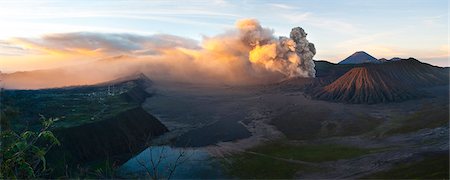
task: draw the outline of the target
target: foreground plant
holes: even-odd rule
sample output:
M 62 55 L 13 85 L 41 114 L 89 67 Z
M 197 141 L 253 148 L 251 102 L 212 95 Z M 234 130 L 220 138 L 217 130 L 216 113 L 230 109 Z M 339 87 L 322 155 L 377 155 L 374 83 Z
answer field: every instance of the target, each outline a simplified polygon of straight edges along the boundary
M 0 158 L 0 179 L 18 179 L 37 178 L 44 177 L 50 173 L 51 169 L 47 168 L 45 155 L 54 145 L 60 145 L 59 141 L 49 129 L 57 119 L 48 118 L 41 117 L 42 123 L 42 128 L 38 131 L 32 131 L 28 130 L 18 133 L 10 129 L 2 129 L 0 143 L 1 143 Z

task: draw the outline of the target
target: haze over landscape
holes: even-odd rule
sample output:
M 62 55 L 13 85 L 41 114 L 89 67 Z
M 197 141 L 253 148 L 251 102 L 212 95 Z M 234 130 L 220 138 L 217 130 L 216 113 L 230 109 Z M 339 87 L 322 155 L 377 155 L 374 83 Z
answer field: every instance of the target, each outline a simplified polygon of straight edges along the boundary
M 2 65 L 0 71 L 7 72 L 53 68 L 66 65 L 84 63 L 94 59 L 122 54 L 139 53 L 154 51 L 150 41 L 159 41 L 162 34 L 177 38 L 188 39 L 187 42 L 177 41 L 190 47 L 199 46 L 204 36 L 211 37 L 233 28 L 236 20 L 246 18 L 256 18 L 265 27 L 273 29 L 276 36 L 289 36 L 290 28 L 300 25 L 310 33 L 309 40 L 317 44 L 318 51 L 315 59 L 328 61 L 337 63 L 356 51 L 365 51 L 377 58 L 414 57 L 434 65 L 448 66 L 448 33 L 447 29 L 448 15 L 448 1 L 437 1 L 430 3 L 420 0 L 410 1 L 402 0 L 393 2 L 386 0 L 374 2 L 365 2 L 348 0 L 342 2 L 328 1 L 324 2 L 286 1 L 272 2 L 268 1 L 248 2 L 219 1 L 209 3 L 197 2 L 183 2 L 177 3 L 160 1 L 156 2 L 136 2 L 118 1 L 104 6 L 104 2 L 18 1 L 3 2 L 0 11 L 0 22 L 4 25 L 0 32 L 0 61 Z M 130 41 L 118 34 L 127 34 L 145 36 L 138 41 Z M 97 44 L 85 44 L 70 42 L 74 39 L 91 38 Z
M 449 85 L 448 2 L 419 0 L 377 1 L 342 0 L 338 1 L 230 1 L 226 0 L 204 1 L 49 1 L 18 1 L 0 2 L 0 21 L 4 26 L 0 31 L 0 120 L 1 136 L 0 179 L 56 178 L 97 179 L 382 179 L 449 179 Z

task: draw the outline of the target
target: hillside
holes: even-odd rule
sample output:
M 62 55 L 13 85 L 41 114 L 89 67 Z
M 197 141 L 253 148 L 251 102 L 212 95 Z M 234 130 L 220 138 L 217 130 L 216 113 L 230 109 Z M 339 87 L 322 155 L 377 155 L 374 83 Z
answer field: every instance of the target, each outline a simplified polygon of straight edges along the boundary
M 390 77 L 394 80 L 399 80 L 403 84 L 410 86 L 416 87 L 427 87 L 431 86 L 449 84 L 449 69 L 430 65 L 430 64 L 420 62 L 417 59 L 411 58 L 384 63 L 379 65 L 368 65 L 369 68 L 385 73 L 386 76 Z
M 63 145 L 53 149 L 50 153 L 49 162 L 55 165 L 56 173 L 62 173 L 64 169 L 58 169 L 60 164 L 71 162 L 73 165 L 93 162 L 137 152 L 144 148 L 147 141 L 168 131 L 165 125 L 152 115 L 144 110 L 140 105 L 149 97 L 153 95 L 146 90 L 152 86 L 152 81 L 143 74 L 134 75 L 94 85 L 84 86 L 76 86 L 61 88 L 33 90 L 6 90 L 2 92 L 2 105 L 11 107 L 19 113 L 11 119 L 12 128 L 16 130 L 29 129 L 35 130 L 40 127 L 40 115 L 49 118 L 59 118 L 51 129 Z
M 448 69 L 432 66 L 428 64 L 422 63 L 415 59 L 411 58 L 398 61 L 379 64 L 369 64 L 362 66 L 355 67 L 334 81 L 322 87 L 317 87 L 313 90 L 309 92 L 313 98 L 324 100 L 351 103 L 364 103 L 371 104 L 376 103 L 397 102 L 412 99 L 424 96 L 419 90 L 419 88 L 448 84 L 449 77 L 448 74 Z
M 353 103 L 369 103 L 369 104 L 382 102 L 399 101 L 410 99 L 419 96 L 414 92 L 397 85 L 396 82 L 391 81 L 379 71 L 375 71 L 366 67 L 358 67 L 351 70 L 338 79 L 314 94 L 317 99 L 348 102 Z
M 141 150 L 145 147 L 147 141 L 168 131 L 168 129 L 156 118 L 140 107 L 138 107 L 124 111 L 106 120 L 81 125 L 68 128 L 60 128 L 55 131 L 56 135 L 60 140 L 66 153 L 66 157 L 70 157 L 73 161 L 78 163 L 83 162 L 89 162 L 93 160 L 97 160 L 117 155 L 128 154 L 134 153 Z
M 11 120 L 17 123 L 12 124 L 15 129 L 19 129 L 27 127 L 33 129 L 36 125 L 39 126 L 39 119 L 41 114 L 46 117 L 59 118 L 60 120 L 55 123 L 55 127 L 68 127 L 77 126 L 86 123 L 90 123 L 106 119 L 124 111 L 138 107 L 148 97 L 152 95 L 145 91 L 151 84 L 151 80 L 142 75 L 137 75 L 95 85 L 85 86 L 76 86 L 61 88 L 34 90 L 5 90 L 2 94 L 2 103 L 15 108 L 20 112 L 17 117 Z

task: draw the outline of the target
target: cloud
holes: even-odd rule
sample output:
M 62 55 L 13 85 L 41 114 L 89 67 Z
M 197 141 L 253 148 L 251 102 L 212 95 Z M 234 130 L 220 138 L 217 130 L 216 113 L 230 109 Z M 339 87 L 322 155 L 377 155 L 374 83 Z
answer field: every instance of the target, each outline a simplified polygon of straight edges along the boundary
M 296 13 L 283 14 L 280 16 L 291 23 L 296 24 L 307 21 L 312 15 L 312 13 L 308 12 L 301 13 L 295 12 Z
M 394 31 L 384 32 L 368 34 L 357 34 L 357 36 L 348 40 L 343 41 L 338 43 L 335 45 L 337 48 L 351 47 L 359 47 L 370 44 L 378 44 L 380 39 L 391 39 L 395 35 L 401 32 L 401 30 L 396 30 Z
M 425 17 L 421 19 L 424 25 L 425 25 L 431 28 L 431 27 L 436 26 L 446 26 L 446 22 L 448 18 L 448 12 L 447 14 L 443 14 L 429 17 Z
M 290 5 L 278 3 L 269 3 L 268 5 L 272 7 L 273 7 L 281 9 L 285 9 L 289 10 L 293 9 L 297 9 L 297 7 Z
M 0 56 L 18 56 L 30 53 L 30 52 L 25 49 L 21 47 L 16 45 L 9 42 L 0 40 Z
M 158 54 L 160 49 L 183 47 L 184 48 L 193 49 L 198 48 L 198 42 L 194 40 L 170 35 L 160 34 L 149 36 L 145 36 L 130 34 L 113 34 L 103 33 L 81 32 L 72 33 L 52 34 L 46 35 L 41 38 L 14 38 L 7 42 L 23 49 L 28 49 L 38 51 L 42 53 L 57 54 L 90 55 L 88 56 L 103 55 L 132 54 L 136 53 L 141 54 L 152 52 L 151 54 Z
M 294 77 L 315 77 L 314 63 L 312 59 L 315 54 L 315 46 L 306 39 L 307 33 L 300 27 L 293 28 L 289 37 L 277 37 L 273 35 L 273 29 L 262 27 L 256 19 L 244 19 L 236 22 L 235 29 L 210 37 L 205 37 L 201 44 L 193 40 L 171 35 L 160 35 L 145 36 L 126 34 L 114 34 L 88 33 L 84 32 L 47 35 L 41 38 L 18 38 L 13 42 L 24 47 L 44 53 L 56 54 L 83 55 L 93 56 L 102 58 L 89 64 L 84 64 L 80 66 L 72 66 L 52 71 L 36 71 L 39 73 L 18 73 L 5 76 L 4 81 L 7 88 L 35 88 L 52 87 L 83 84 L 91 84 L 116 78 L 139 72 L 145 73 L 155 81 L 171 81 L 195 83 L 230 84 L 234 85 L 270 83 Z M 32 82 L 32 86 L 27 85 Z

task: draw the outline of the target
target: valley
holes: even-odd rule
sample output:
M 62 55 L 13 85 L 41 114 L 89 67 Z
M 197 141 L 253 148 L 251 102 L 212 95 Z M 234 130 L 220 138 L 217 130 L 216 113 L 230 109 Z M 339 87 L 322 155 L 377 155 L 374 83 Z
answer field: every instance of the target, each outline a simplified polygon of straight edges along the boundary
M 173 164 L 177 153 L 190 152 L 189 160 L 179 166 L 179 171 L 173 174 L 173 178 L 231 178 L 355 178 L 386 177 L 401 170 L 411 173 L 421 167 L 420 163 L 446 163 L 437 160 L 443 152 L 448 152 L 448 85 L 443 81 L 435 81 L 433 85 L 414 81 L 414 92 L 421 93 L 421 97 L 408 97 L 397 102 L 377 101 L 349 101 L 345 104 L 309 96 L 312 90 L 332 84 L 356 69 L 368 67 L 375 69 L 382 65 L 330 65 L 318 62 L 318 75 L 317 79 L 295 78 L 272 84 L 239 86 L 162 82 L 154 82 L 141 74 L 95 85 L 42 90 L 21 90 L 5 91 L 3 102 L 22 111 L 13 122 L 13 128 L 32 128 L 38 112 L 45 117 L 61 117 L 55 124 L 55 133 L 64 146 L 55 150 L 49 159 L 60 168 L 64 163 L 81 164 L 86 168 L 105 167 L 104 161 L 115 164 L 116 176 L 124 178 L 145 177 L 147 169 L 140 163 L 149 161 L 147 153 L 157 151 L 156 157 L 170 155 L 162 161 L 162 166 Z M 366 78 L 353 81 L 356 85 L 345 88 L 355 88 L 360 82 L 367 83 Z M 358 91 L 371 94 L 371 85 Z M 446 69 L 436 69 L 438 79 Z M 32 102 L 36 108 L 29 111 L 25 108 Z M 66 154 L 64 162 L 55 159 L 61 159 L 60 154 Z M 20 101 L 26 98 L 36 98 L 32 101 Z M 417 64 L 433 71 L 433 67 Z M 15 98 L 14 103 L 8 103 L 10 98 Z M 368 77 L 357 73 L 355 77 Z M 372 81 L 390 80 L 383 78 Z M 411 177 L 421 177 L 420 173 Z M 59 173 L 64 170 L 55 168 Z M 357 91 L 349 90 L 354 95 Z M 51 111 L 57 108 L 61 111 Z M 409 63 L 400 61 L 395 63 Z
M 16 1 L 0 1 L 0 21 L 4 26 L 0 32 L 0 179 L 196 179 L 450 179 L 450 56 L 447 1 L 407 0 L 382 0 L 372 1 L 350 0 L 329 1 L 255 0 L 235 1 L 231 0 L 141 1 L 67 1 L 62 0 Z
M 448 151 L 448 132 L 445 128 L 448 124 L 448 115 L 444 109 L 448 109 L 448 86 L 441 86 L 426 90 L 433 93 L 434 98 L 425 98 L 397 103 L 368 105 L 364 104 L 348 104 L 343 106 L 339 103 L 335 103 L 310 99 L 302 93 L 287 91 L 279 86 L 249 87 L 236 87 L 210 88 L 202 86 L 197 87 L 180 85 L 175 87 L 176 91 L 156 91 L 154 103 L 150 97 L 144 106 L 151 112 L 157 115 L 168 128 L 179 133 L 174 139 L 175 144 L 199 148 L 207 152 L 213 157 L 223 158 L 225 167 L 232 167 L 229 172 L 242 178 L 261 177 L 272 177 L 267 174 L 257 174 L 263 169 L 274 170 L 269 172 L 275 178 L 288 178 L 284 172 L 282 177 L 273 172 L 278 168 L 292 169 L 287 174 L 301 178 L 325 178 L 330 177 L 353 178 L 363 177 L 372 173 L 388 169 L 399 162 L 414 162 L 421 158 L 423 153 Z M 308 155 L 300 150 L 310 148 L 320 154 L 308 159 L 301 158 Z M 237 131 L 244 131 L 243 126 L 251 133 L 250 137 L 236 137 L 231 134 Z M 314 167 L 328 167 L 330 175 L 323 176 L 326 172 L 314 173 Z M 216 121 L 209 124 L 202 124 L 202 118 L 213 116 Z M 200 115 L 211 106 L 221 109 L 219 112 L 209 111 L 208 115 Z M 183 117 L 193 117 L 193 121 L 186 118 L 172 118 L 171 114 L 183 114 L 187 113 Z M 362 170 L 338 169 L 332 170 L 341 166 L 360 167 Z M 292 147 L 292 152 L 287 157 L 283 157 L 284 151 Z M 174 108 L 179 101 L 193 106 L 184 105 L 180 108 Z M 348 155 L 339 155 L 339 148 L 344 148 Z M 321 155 L 320 146 L 327 147 L 330 151 L 325 151 Z M 241 122 L 234 121 L 230 116 L 241 117 Z M 244 169 L 248 166 L 256 168 L 253 175 L 251 169 Z M 323 160 L 315 159 L 328 156 L 333 158 Z M 413 119 L 419 119 L 422 123 L 416 124 Z M 299 163 L 295 160 L 294 156 L 299 156 Z M 423 119 L 429 119 L 428 123 L 424 123 Z M 366 163 L 364 166 L 353 163 Z M 200 104 L 209 104 L 205 108 Z M 388 156 L 400 156 L 392 159 Z M 273 161 L 281 163 L 275 166 Z M 167 108 L 160 104 L 168 104 Z M 266 147 L 271 149 L 267 153 Z M 341 172 L 343 176 L 336 176 Z M 346 172 L 355 172 L 347 175 Z M 272 144 L 282 142 L 278 145 Z M 415 141 L 420 143 L 411 143 Z

